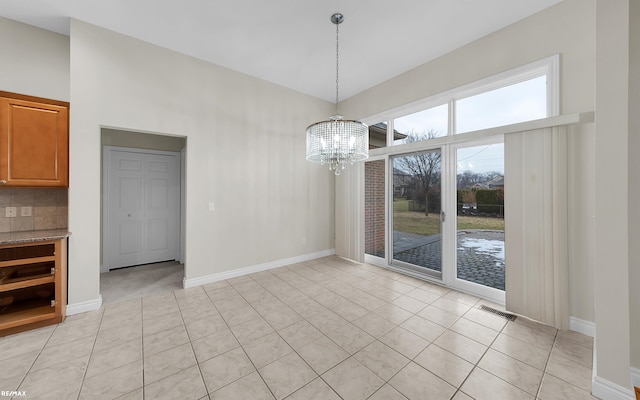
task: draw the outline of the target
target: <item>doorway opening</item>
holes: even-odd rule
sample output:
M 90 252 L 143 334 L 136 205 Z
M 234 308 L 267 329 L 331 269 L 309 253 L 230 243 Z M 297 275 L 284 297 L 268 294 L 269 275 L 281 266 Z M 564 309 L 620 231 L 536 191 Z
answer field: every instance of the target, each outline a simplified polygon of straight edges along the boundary
M 137 298 L 154 293 L 181 288 L 184 276 L 184 205 L 186 138 L 182 137 L 135 132 L 115 129 L 101 128 L 102 159 L 101 206 L 102 214 L 101 267 L 100 291 L 105 304 Z

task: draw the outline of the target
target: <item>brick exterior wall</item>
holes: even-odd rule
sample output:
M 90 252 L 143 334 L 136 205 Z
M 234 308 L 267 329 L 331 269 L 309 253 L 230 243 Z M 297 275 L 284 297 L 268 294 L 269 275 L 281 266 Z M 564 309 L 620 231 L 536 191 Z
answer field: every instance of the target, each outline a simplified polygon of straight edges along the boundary
M 365 163 L 365 253 L 381 257 L 385 257 L 385 234 L 386 230 L 385 221 L 385 160 L 379 160 Z

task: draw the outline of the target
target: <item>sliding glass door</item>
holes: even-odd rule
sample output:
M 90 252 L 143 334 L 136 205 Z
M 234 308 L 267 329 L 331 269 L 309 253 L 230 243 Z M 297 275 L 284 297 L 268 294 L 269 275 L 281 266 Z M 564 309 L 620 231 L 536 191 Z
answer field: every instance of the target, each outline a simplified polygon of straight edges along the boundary
M 456 198 L 455 239 L 456 243 L 455 262 L 455 278 L 452 282 L 452 286 L 468 291 L 476 292 L 486 297 L 502 296 L 501 292 L 505 290 L 505 257 L 504 174 L 504 143 L 494 141 L 464 145 L 455 149 Z
M 442 266 L 441 180 L 442 176 L 441 150 L 430 150 L 391 157 L 392 171 L 393 202 L 392 213 L 393 239 L 392 244 L 393 250 L 392 264 L 418 272 L 441 278 Z

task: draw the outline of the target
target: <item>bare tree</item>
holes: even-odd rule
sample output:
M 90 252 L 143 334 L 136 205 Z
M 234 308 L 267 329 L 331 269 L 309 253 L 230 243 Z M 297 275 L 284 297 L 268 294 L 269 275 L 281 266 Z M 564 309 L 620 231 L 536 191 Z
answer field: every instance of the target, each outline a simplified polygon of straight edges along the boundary
M 425 201 L 425 215 L 429 216 L 429 193 L 431 189 L 439 185 L 440 177 L 441 155 L 440 151 L 435 150 L 416 153 L 398 159 L 401 169 L 411 174 L 417 181 L 420 190 L 424 193 Z M 406 143 L 410 143 L 432 139 L 438 136 L 438 132 L 434 130 L 429 130 L 422 133 L 418 133 L 411 131 L 404 140 Z

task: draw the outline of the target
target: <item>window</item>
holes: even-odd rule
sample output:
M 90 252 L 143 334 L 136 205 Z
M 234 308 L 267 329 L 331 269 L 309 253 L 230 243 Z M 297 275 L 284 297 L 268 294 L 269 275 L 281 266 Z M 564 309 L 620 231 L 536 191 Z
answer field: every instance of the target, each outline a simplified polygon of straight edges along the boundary
M 559 57 L 556 55 L 477 82 L 472 83 L 396 109 L 375 117 L 378 123 L 372 125 L 374 129 L 378 129 L 386 140 L 374 147 L 386 147 L 390 144 L 401 145 L 513 124 L 540 119 L 558 114 L 557 104 L 558 100 L 558 73 Z M 394 140 L 387 139 L 388 126 L 393 126 Z
M 448 104 L 442 105 L 395 119 L 393 123 L 394 130 L 398 133 L 394 135 L 394 144 L 410 143 L 448 135 Z
M 461 133 L 501 126 L 543 118 L 547 117 L 547 75 L 539 77 L 461 99 L 456 101 L 456 133 Z
M 369 149 L 373 149 L 378 148 L 387 147 L 387 138 L 388 126 L 386 121 L 376 123 L 372 124 L 369 124 L 368 128 L 369 130 Z

